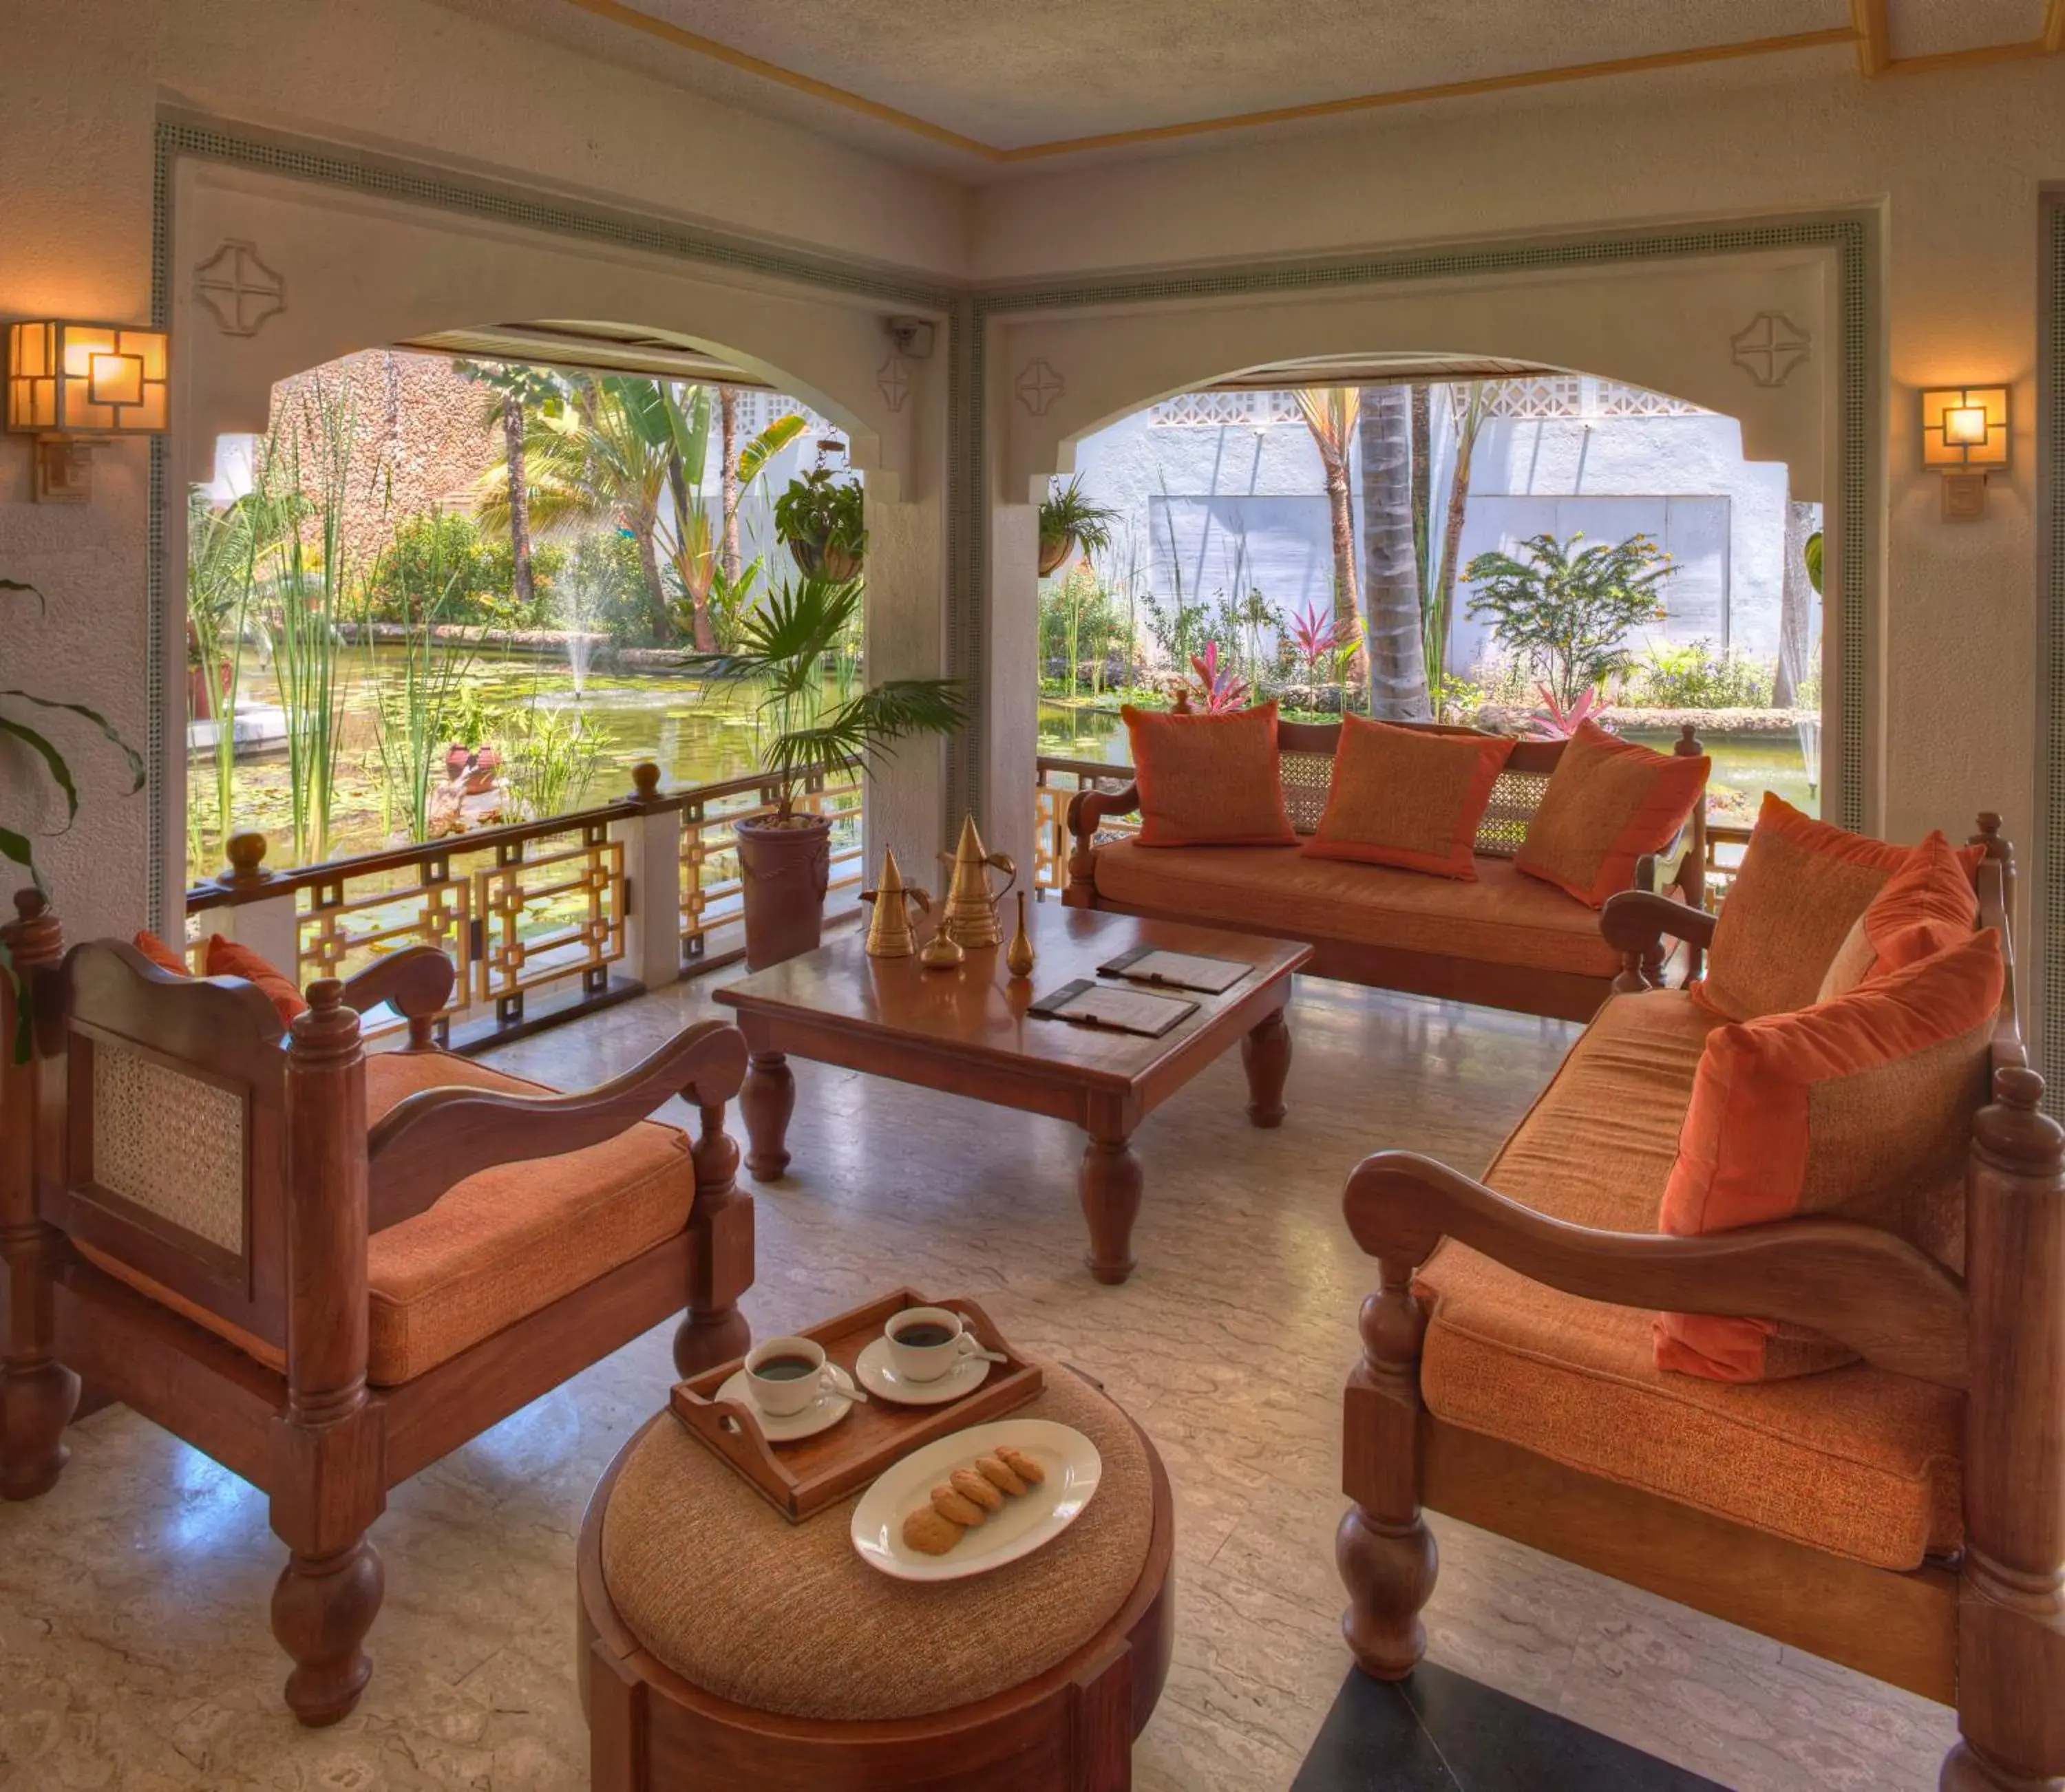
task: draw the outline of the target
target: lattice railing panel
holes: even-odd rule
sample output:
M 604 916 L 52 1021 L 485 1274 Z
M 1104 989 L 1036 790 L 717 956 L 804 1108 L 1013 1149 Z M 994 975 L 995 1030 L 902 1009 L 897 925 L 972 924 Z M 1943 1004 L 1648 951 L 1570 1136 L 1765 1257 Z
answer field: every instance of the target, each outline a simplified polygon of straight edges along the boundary
M 741 921 L 744 899 L 733 826 L 739 821 L 774 813 L 776 792 L 772 784 L 715 787 L 707 796 L 692 793 L 681 810 L 680 877 L 681 934 L 684 959 L 693 961 L 706 956 L 709 936 L 717 928 Z M 862 792 L 857 781 L 813 785 L 799 800 L 798 808 L 832 818 L 830 878 L 826 894 L 826 916 L 839 915 L 857 903 L 845 893 L 857 892 L 862 882 Z

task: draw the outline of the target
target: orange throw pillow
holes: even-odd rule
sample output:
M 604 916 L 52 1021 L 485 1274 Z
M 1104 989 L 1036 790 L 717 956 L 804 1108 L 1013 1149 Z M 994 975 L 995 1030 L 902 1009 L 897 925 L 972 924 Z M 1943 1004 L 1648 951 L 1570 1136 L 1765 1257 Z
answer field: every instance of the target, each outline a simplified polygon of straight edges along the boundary
M 1272 701 L 1245 711 L 1221 715 L 1164 713 L 1124 707 L 1121 712 L 1129 735 L 1142 819 L 1138 844 L 1143 847 L 1202 845 L 1287 846 L 1297 843 L 1279 783 L 1276 704 Z
M 1858 986 L 1877 971 L 1922 956 L 1972 930 L 1978 914 L 1974 876 L 1982 848 L 1952 849 L 1940 831 L 1933 831 L 1911 851 L 1907 864 L 1892 875 L 1845 934 L 1818 987 L 1816 1001 L 1829 1001 Z M 1893 958 L 1894 942 L 1905 941 L 1905 957 Z M 1937 945 L 1916 945 L 1917 935 Z
M 289 1025 L 309 1007 L 296 984 L 255 951 L 217 933 L 210 936 L 206 955 L 206 971 L 209 976 L 228 975 L 243 979 L 254 984 L 271 1000 L 284 1025 Z
M 1889 1229 L 1954 1268 L 1962 1266 L 1964 1170 L 1973 1117 L 1986 1096 L 1990 1047 L 2006 979 L 1998 934 L 1990 929 L 1873 979 L 1831 1002 L 1715 1028 L 1705 1043 L 1659 1217 L 1660 1232 L 1687 1237 L 1813 1214 L 1841 1217 Z M 1721 1381 L 1748 1382 L 1814 1372 L 1849 1360 L 1854 1354 L 1826 1338 L 1760 1318 L 1663 1313 L 1655 1324 L 1658 1366 Z
M 176 975 L 187 977 L 192 974 L 185 959 L 152 932 L 147 930 L 139 931 L 131 940 L 133 946 L 160 968 Z
M 1509 738 L 1404 729 L 1348 715 L 1336 751 L 1328 801 L 1316 829 L 1303 846 L 1306 856 L 1384 865 L 1475 881 L 1474 837 L 1495 781 L 1517 743 Z
M 1566 744 L 1514 861 L 1517 870 L 1558 887 L 1592 907 L 1601 907 L 1612 894 L 1631 886 L 1637 860 L 1667 848 L 1703 792 L 1711 763 L 1709 758 L 1663 753 L 1618 739 L 1590 721 L 1583 721 Z
M 1742 862 L 1722 902 L 1703 981 L 1693 986 L 1696 999 L 1714 1012 L 1738 1021 L 1803 1008 L 1815 1002 L 1847 934 L 1896 874 L 1906 870 L 1919 850 L 1862 836 L 1808 816 L 1767 791 Z M 1925 918 L 1917 910 L 1908 919 Z

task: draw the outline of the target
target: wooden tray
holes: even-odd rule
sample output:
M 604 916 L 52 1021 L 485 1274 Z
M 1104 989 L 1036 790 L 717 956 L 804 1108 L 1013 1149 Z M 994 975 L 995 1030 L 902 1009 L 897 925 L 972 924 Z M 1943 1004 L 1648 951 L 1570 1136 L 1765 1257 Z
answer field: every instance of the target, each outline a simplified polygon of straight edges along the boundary
M 766 1440 L 749 1403 L 714 1399 L 717 1390 L 743 1363 L 737 1358 L 673 1386 L 670 1409 L 690 1433 L 723 1459 L 793 1523 L 806 1519 L 859 1489 L 910 1451 L 957 1430 L 998 1417 L 1032 1400 L 1045 1386 L 1041 1370 L 1020 1358 L 976 1302 L 964 1299 L 930 1300 L 907 1287 L 798 1334 L 822 1345 L 828 1358 L 851 1374 L 863 1348 L 880 1335 L 893 1314 L 912 1306 L 939 1306 L 961 1314 L 980 1343 L 1006 1356 L 977 1389 L 955 1401 L 930 1407 L 898 1406 L 877 1396 L 854 1405 L 844 1419 L 824 1432 L 777 1447 Z

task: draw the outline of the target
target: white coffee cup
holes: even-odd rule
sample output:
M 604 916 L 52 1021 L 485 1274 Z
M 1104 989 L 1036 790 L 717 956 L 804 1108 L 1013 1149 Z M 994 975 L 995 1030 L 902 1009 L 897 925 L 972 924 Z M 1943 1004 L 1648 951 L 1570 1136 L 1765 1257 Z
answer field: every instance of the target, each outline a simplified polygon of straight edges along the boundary
M 899 1378 L 917 1384 L 937 1381 L 952 1371 L 961 1360 L 972 1354 L 988 1354 L 959 1313 L 944 1308 L 919 1306 L 903 1310 L 889 1321 L 885 1329 L 892 1366 Z M 944 1330 L 944 1336 L 931 1343 L 907 1342 L 905 1333 L 931 1328 Z
M 771 1417 L 788 1417 L 801 1413 L 831 1390 L 834 1383 L 822 1346 L 812 1339 L 795 1336 L 782 1336 L 766 1340 L 750 1351 L 745 1359 L 746 1390 L 755 1407 Z M 809 1366 L 796 1372 L 773 1374 L 765 1372 L 769 1366 L 779 1365 L 785 1370 L 800 1362 Z

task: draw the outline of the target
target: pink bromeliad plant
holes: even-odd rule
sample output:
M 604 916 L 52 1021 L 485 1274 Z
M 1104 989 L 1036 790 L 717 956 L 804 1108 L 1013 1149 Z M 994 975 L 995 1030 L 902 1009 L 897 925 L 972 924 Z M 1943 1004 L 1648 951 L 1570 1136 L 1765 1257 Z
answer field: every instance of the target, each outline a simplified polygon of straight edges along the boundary
M 1536 739 L 1566 739 L 1574 734 L 1580 724 L 1589 719 L 1599 727 L 1606 726 L 1597 713 L 1602 706 L 1599 689 L 1588 686 L 1566 707 L 1548 685 L 1538 684 L 1536 689 L 1544 707 L 1532 712 L 1529 721 L 1530 731 Z
M 1308 683 L 1328 682 L 1320 676 L 1322 665 L 1330 659 L 1336 659 L 1354 642 L 1356 631 L 1352 624 L 1308 606 L 1292 617 L 1289 627 L 1295 652 L 1304 667 Z
M 1219 714 L 1239 709 L 1246 704 L 1249 693 L 1247 682 L 1238 676 L 1231 665 L 1220 667 L 1218 644 L 1216 641 L 1207 641 L 1202 655 L 1192 655 L 1190 660 L 1195 680 L 1187 689 L 1193 708 L 1206 714 Z

